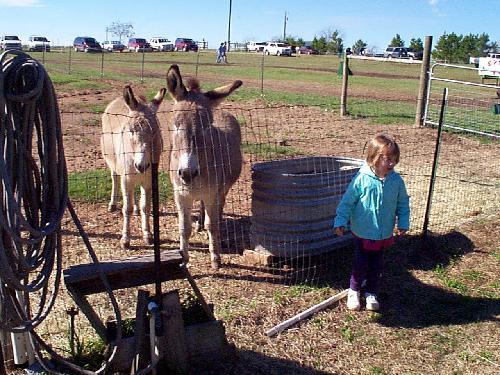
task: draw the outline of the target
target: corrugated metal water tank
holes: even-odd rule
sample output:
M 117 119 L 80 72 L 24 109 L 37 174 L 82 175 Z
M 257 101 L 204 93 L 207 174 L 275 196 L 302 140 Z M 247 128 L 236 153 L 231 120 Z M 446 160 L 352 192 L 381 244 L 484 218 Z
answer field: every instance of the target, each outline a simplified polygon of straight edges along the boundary
M 252 212 L 250 238 L 254 251 L 277 257 L 300 257 L 320 254 L 344 246 L 351 236 L 336 237 L 333 230 L 333 220 L 336 208 L 353 177 L 358 171 L 363 162 L 362 160 L 342 157 L 305 157 L 292 159 L 257 163 L 252 168 Z

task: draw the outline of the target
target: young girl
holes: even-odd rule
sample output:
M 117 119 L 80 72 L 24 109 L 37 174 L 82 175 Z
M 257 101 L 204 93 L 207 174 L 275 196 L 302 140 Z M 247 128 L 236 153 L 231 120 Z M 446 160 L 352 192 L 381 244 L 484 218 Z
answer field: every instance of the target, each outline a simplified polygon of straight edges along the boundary
M 347 190 L 337 208 L 334 226 L 336 235 L 342 236 L 349 224 L 355 243 L 355 254 L 350 282 L 350 288 L 348 292 L 347 307 L 351 310 L 359 310 L 361 306 L 360 301 L 360 293 L 362 282 L 366 280 L 365 292 L 366 306 L 367 310 L 375 311 L 379 309 L 379 303 L 377 297 L 379 286 L 379 281 L 383 263 L 383 250 L 392 245 L 394 241 L 393 234 L 397 218 L 397 235 L 402 235 L 406 233 L 409 227 L 409 199 L 403 179 L 394 169 L 395 165 L 399 162 L 400 153 L 399 146 L 391 136 L 384 134 L 378 134 L 368 142 L 366 161 L 352 180 Z

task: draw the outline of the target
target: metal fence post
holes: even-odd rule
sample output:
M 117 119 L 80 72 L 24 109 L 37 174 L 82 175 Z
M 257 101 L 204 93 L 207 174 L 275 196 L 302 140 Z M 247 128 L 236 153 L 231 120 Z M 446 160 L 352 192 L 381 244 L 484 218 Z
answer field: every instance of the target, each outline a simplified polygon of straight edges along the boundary
M 199 76 L 198 75 L 199 60 L 200 56 L 200 48 L 198 48 L 197 55 L 196 65 L 195 70 L 195 77 Z
M 264 60 L 265 54 L 263 50 L 262 54 L 261 65 L 261 95 L 265 94 L 264 93 Z
M 71 61 L 72 53 L 72 49 L 73 48 L 69 47 L 69 54 L 68 69 L 68 74 L 71 75 Z
M 159 185 L 158 162 L 154 162 L 151 164 L 152 178 L 152 202 L 153 224 L 153 236 L 154 258 L 155 286 L 156 303 L 161 307 L 162 302 L 161 299 L 162 292 L 161 283 L 161 265 L 160 242 L 159 217 L 160 216 L 159 209 Z
M 443 96 L 441 105 L 439 119 L 436 141 L 434 153 L 433 164 L 430 182 L 429 187 L 425 213 L 422 233 L 424 238 L 426 238 L 428 234 L 428 227 L 431 208 L 433 192 L 434 191 L 437 169 L 439 156 L 439 152 L 441 143 L 441 137 L 444 119 L 444 115 L 448 98 L 448 88 L 444 88 L 443 92 Z
M 102 49 L 101 52 L 101 74 L 100 72 L 101 78 L 102 78 L 104 74 L 104 49 Z
M 427 101 L 429 86 L 429 76 L 430 62 L 432 43 L 432 36 L 426 36 L 425 40 L 423 56 L 421 68 L 419 89 L 417 101 L 417 106 L 415 118 L 415 126 L 423 126 L 425 109 Z
M 145 48 L 143 48 L 142 55 L 141 73 L 141 81 L 139 82 L 143 83 L 144 81 L 144 71 L 145 55 Z

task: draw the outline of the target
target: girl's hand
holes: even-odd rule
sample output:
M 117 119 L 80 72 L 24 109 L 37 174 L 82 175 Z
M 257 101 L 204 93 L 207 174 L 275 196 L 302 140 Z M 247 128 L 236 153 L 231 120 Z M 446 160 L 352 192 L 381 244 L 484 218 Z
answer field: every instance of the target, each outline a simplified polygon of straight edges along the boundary
M 344 229 L 345 231 L 344 227 L 338 227 L 334 228 L 335 230 L 335 234 L 338 236 L 343 236 L 344 234 Z
M 398 227 L 397 231 L 397 235 L 400 236 L 402 236 L 406 234 L 407 232 L 407 230 L 405 229 L 399 229 Z

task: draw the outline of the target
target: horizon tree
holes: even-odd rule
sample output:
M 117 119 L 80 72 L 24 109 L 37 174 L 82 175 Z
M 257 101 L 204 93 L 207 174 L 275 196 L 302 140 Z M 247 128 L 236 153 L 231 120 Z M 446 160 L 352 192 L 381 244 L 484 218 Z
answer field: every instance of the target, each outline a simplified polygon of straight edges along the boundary
M 122 41 L 122 37 L 128 37 L 128 38 L 134 35 L 135 33 L 133 29 L 133 26 L 131 22 L 126 23 L 122 23 L 118 21 L 114 21 L 107 29 L 111 34 L 116 36 L 119 38 L 120 44 Z
M 366 49 L 367 45 L 363 40 L 359 39 L 353 44 L 352 49 L 353 53 L 355 54 L 359 54 L 361 50 L 362 49 Z
M 412 38 L 410 41 L 409 47 L 414 49 L 414 50 L 418 52 L 423 50 L 423 43 L 421 39 L 422 38 L 416 38 L 418 39 Z
M 389 45 L 391 47 L 404 47 L 405 43 L 405 41 L 401 38 L 400 34 L 396 34 L 392 39 Z

